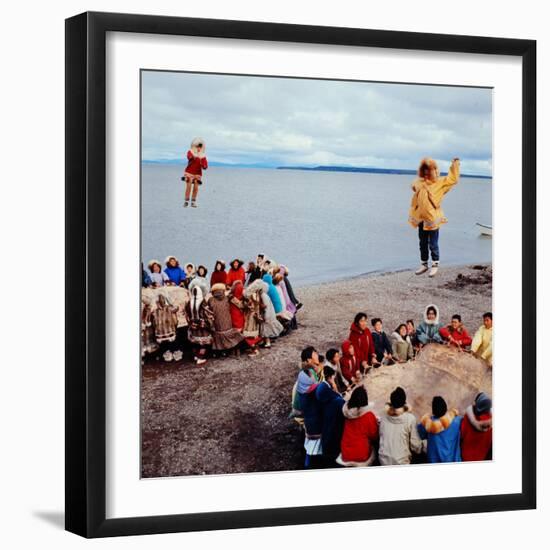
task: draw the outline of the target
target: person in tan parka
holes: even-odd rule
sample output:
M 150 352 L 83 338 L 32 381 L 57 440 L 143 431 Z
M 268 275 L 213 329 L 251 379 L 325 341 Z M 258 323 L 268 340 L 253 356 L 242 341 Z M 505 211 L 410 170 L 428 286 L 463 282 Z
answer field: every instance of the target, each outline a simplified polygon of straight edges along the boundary
M 458 158 L 454 158 L 446 176 L 440 177 L 436 161 L 430 158 L 423 158 L 418 169 L 418 176 L 412 184 L 413 195 L 409 215 L 409 222 L 413 227 L 418 228 L 420 252 L 421 256 L 421 266 L 415 273 L 419 275 L 428 271 L 428 260 L 431 252 L 432 266 L 429 274 L 431 278 L 437 273 L 439 264 L 439 227 L 447 221 L 441 208 L 441 203 L 444 196 L 459 180 L 460 162 Z

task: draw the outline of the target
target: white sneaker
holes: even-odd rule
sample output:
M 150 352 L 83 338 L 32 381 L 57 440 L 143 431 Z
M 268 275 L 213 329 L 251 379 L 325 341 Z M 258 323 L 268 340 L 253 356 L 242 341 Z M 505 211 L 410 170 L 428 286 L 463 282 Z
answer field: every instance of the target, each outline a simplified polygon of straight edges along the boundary
M 429 273 L 429 277 L 433 277 L 437 274 L 439 265 L 438 262 L 433 262 Z
M 181 361 L 183 356 L 183 354 L 181 350 L 176 350 L 173 354 L 173 359 L 176 361 Z
M 163 358 L 165 362 L 171 362 L 174 358 L 174 357 L 171 351 L 167 350 L 163 355 Z
M 428 271 L 428 267 L 427 263 L 422 263 L 421 265 L 415 272 L 416 275 L 420 275 Z
M 196 363 L 197 366 L 201 366 L 207 363 L 207 360 L 205 359 L 199 358 Z

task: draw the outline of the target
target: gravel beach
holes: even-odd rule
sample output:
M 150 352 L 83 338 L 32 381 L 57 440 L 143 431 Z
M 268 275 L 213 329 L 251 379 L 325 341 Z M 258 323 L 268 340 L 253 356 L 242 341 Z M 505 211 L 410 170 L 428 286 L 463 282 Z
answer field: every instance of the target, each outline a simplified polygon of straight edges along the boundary
M 142 369 L 142 477 L 154 477 L 290 470 L 302 468 L 301 433 L 293 421 L 289 419 L 291 391 L 298 372 L 300 351 L 307 345 L 314 345 L 323 355 L 329 347 L 339 347 L 347 337 L 352 319 L 357 311 L 365 311 L 370 317 L 382 317 L 387 335 L 409 317 L 420 323 L 426 305 L 433 302 L 439 306 L 442 322 L 448 323 L 452 314 L 459 313 L 471 334 L 482 324 L 482 313 L 492 310 L 492 269 L 490 264 L 443 268 L 433 280 L 426 275 L 417 276 L 411 271 L 369 275 L 296 289 L 305 307 L 298 314 L 299 329 L 276 341 L 271 350 L 263 350 L 259 356 L 210 360 L 205 367 L 196 367 L 188 357 L 177 363 L 166 364 L 156 360 L 147 361 Z M 491 393 L 492 378 L 490 369 L 481 361 L 466 353 L 454 352 L 442 346 L 430 346 L 415 362 L 376 369 L 368 378 L 369 398 L 381 412 L 390 392 L 398 384 L 406 388 L 414 412 L 420 416 L 428 411 L 433 394 L 443 395 L 450 405 L 463 409 L 480 389 Z

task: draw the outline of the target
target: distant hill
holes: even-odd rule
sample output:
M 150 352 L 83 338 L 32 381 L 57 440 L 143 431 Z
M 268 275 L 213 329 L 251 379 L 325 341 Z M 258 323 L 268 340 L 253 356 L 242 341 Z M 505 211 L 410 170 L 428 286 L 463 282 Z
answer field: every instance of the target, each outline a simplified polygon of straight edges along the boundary
M 336 166 L 327 165 L 325 166 L 305 167 L 301 166 L 280 166 L 276 169 L 285 170 L 295 170 L 318 171 L 345 172 L 376 173 L 381 174 L 416 175 L 417 171 L 410 169 L 398 169 L 386 168 L 366 167 Z M 492 179 L 492 176 L 468 174 L 461 174 L 461 177 L 466 178 Z M 448 172 L 441 172 L 441 175 L 446 175 Z

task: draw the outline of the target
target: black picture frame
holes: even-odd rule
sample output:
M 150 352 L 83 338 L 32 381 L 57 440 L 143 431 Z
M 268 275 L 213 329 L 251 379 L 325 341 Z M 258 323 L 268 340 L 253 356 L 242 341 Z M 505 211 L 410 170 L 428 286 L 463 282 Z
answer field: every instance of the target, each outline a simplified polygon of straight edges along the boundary
M 173 17 L 87 12 L 66 20 L 66 425 L 66 530 L 85 537 L 98 537 L 331 522 L 528 509 L 536 508 L 536 346 L 531 328 L 536 320 L 536 43 L 531 40 L 405 32 Z M 520 57 L 522 61 L 522 228 L 523 232 L 522 257 L 523 342 L 530 342 L 522 351 L 522 489 L 521 493 L 452 498 L 301 507 L 106 519 L 106 411 L 106 333 L 106 278 L 104 269 L 106 254 L 106 109 L 106 35 L 108 31 L 260 40 L 503 55 Z

